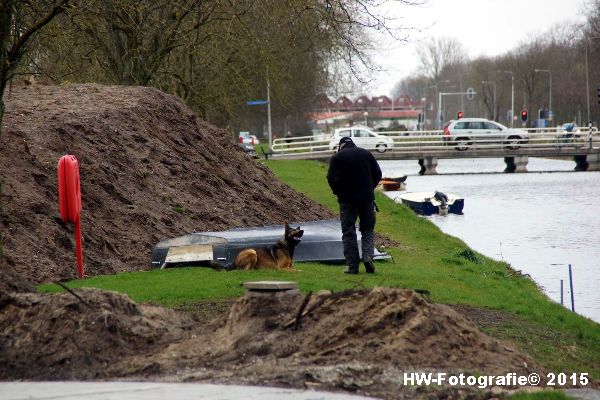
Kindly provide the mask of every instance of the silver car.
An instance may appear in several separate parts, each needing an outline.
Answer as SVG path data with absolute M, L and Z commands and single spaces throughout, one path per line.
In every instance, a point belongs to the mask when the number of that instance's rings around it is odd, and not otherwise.
M 528 134 L 523 130 L 509 128 L 497 122 L 481 118 L 462 118 L 462 119 L 450 121 L 444 128 L 443 135 L 444 141 L 453 145 L 460 151 L 466 150 L 475 143 L 480 147 L 490 147 L 505 146 L 511 149 L 517 149 L 528 142 Z

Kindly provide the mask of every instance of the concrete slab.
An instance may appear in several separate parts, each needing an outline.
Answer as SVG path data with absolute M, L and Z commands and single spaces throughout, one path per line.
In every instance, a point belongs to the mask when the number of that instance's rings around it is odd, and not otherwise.
M 333 393 L 317 391 L 247 386 L 181 383 L 123 382 L 2 382 L 0 386 L 0 399 L 5 400 L 146 400 L 235 400 L 243 399 L 278 400 L 284 399 L 295 400 L 357 400 L 370 398 L 339 393 Z
M 298 289 L 298 286 L 296 282 L 278 281 L 252 281 L 250 282 L 244 282 L 243 286 L 246 290 L 271 291 L 285 291 L 289 290 Z

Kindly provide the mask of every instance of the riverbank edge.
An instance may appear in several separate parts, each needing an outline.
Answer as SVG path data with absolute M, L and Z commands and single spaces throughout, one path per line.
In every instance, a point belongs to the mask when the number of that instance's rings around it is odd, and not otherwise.
M 419 266 L 423 268 L 411 268 L 405 287 L 417 287 L 416 283 L 428 288 L 433 301 L 459 306 L 463 305 L 493 312 L 500 311 L 505 317 L 487 324 L 478 323 L 485 332 L 503 340 L 511 341 L 520 349 L 528 353 L 542 365 L 552 371 L 586 373 L 595 380 L 596 387 L 600 382 L 600 325 L 589 319 L 574 313 L 551 300 L 534 281 L 514 269 L 508 263 L 495 260 L 472 250 L 460 239 L 444 233 L 430 221 L 416 215 L 406 207 L 393 201 L 381 193 L 376 193 L 376 200 L 380 210 L 377 216 L 377 232 L 401 244 L 403 250 L 389 249 L 395 264 Z M 326 182 L 327 164 L 315 161 L 285 160 L 264 162 L 279 179 L 337 213 L 338 205 Z M 446 277 L 442 282 L 431 282 L 430 270 L 436 270 L 435 278 Z

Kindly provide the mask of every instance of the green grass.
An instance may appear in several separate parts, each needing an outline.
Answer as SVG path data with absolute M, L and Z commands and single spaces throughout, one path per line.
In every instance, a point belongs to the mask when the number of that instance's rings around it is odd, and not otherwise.
M 571 399 L 561 391 L 554 391 L 544 390 L 546 391 L 535 392 L 531 393 L 523 392 L 515 394 L 509 397 L 509 399 L 514 400 L 567 400 Z
M 67 282 L 69 288 L 93 287 L 127 293 L 136 302 L 150 302 L 172 307 L 200 301 L 235 298 L 243 294 L 242 282 L 255 280 L 286 280 L 297 281 L 302 292 L 325 290 L 338 291 L 350 288 L 361 288 L 379 286 L 389 286 L 398 287 L 401 280 L 402 271 L 391 263 L 383 262 L 376 264 L 380 273 L 372 275 L 349 276 L 342 273 L 344 267 L 340 265 L 326 265 L 314 263 L 297 263 L 293 272 L 268 270 L 248 271 L 236 270 L 228 272 L 196 267 L 155 270 L 144 272 L 121 273 L 116 275 L 98 276 L 82 280 Z M 61 292 L 62 288 L 54 284 L 46 284 L 39 287 L 41 292 Z
M 185 268 L 100 276 L 80 281 L 68 282 L 69 287 L 90 286 L 127 293 L 136 301 L 157 303 L 172 307 L 204 301 L 236 297 L 244 293 L 240 283 L 250 280 L 276 279 L 297 281 L 303 292 L 325 289 L 336 291 L 344 289 L 380 286 L 426 289 L 430 291 L 432 300 L 442 303 L 467 305 L 504 311 L 510 320 L 486 330 L 500 339 L 509 339 L 547 368 L 557 372 L 588 372 L 592 378 L 600 379 L 600 325 L 569 311 L 548 299 L 531 280 L 518 275 L 506 263 L 493 260 L 471 250 L 460 240 L 445 234 L 429 221 L 416 215 L 407 208 L 378 193 L 377 201 L 380 211 L 377 215 L 377 231 L 400 243 L 400 248 L 387 249 L 393 257 L 393 262 L 380 262 L 376 264 L 377 274 L 352 276 L 342 274 L 342 266 L 307 263 L 297 263 L 298 272 L 258 271 L 243 271 L 221 272 L 205 268 Z M 280 179 L 317 201 L 337 212 L 337 201 L 330 191 L 325 178 L 327 165 L 311 161 L 277 161 L 264 162 Z M 61 289 L 55 285 L 43 285 L 40 291 L 57 291 Z

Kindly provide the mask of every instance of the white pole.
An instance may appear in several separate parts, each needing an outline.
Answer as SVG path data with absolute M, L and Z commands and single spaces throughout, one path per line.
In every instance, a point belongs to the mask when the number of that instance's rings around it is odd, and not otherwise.
M 271 112 L 270 91 L 270 86 L 268 68 L 267 66 L 267 98 L 268 118 L 268 131 L 269 145 L 269 149 L 273 148 L 272 147 L 272 131 L 271 116 Z
M 548 111 L 552 111 L 552 76 L 551 71 L 549 71 L 550 79 L 550 85 L 549 106 L 550 110 Z
M 549 75 L 549 112 L 552 111 L 552 74 L 550 70 L 548 69 L 536 69 L 533 71 L 538 72 L 547 72 Z
M 585 53 L 586 73 L 586 89 L 587 109 L 587 117 L 588 123 L 590 120 L 590 113 L 589 92 L 589 82 L 588 61 L 588 50 L 589 40 L 586 41 Z
M 588 37 L 590 38 L 586 38 L 585 49 L 585 57 L 586 79 L 586 89 L 587 111 L 587 118 L 588 122 L 591 121 L 590 116 L 589 90 L 589 81 L 588 60 L 588 51 L 589 45 L 591 40 L 600 39 L 600 37 Z
M 494 106 L 493 113 L 493 117 L 494 121 L 497 121 L 497 112 L 496 95 L 496 86 L 495 82 L 493 82 L 494 90 L 494 98 L 493 102 Z
M 442 122 L 442 108 L 441 110 L 442 104 L 442 92 L 438 92 L 438 118 L 437 116 L 438 124 L 438 129 L 441 128 Z
M 514 122 L 515 118 L 514 113 L 514 76 L 511 71 L 512 90 L 511 88 L 511 127 L 514 127 Z

